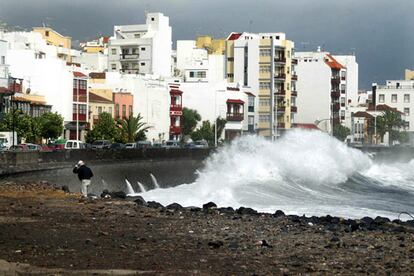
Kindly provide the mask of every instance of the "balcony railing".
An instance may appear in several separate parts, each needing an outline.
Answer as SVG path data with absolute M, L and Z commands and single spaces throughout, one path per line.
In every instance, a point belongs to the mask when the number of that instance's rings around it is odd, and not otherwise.
M 134 60 L 139 59 L 139 55 L 137 54 L 121 54 L 120 57 L 121 60 Z
M 181 132 L 181 127 L 179 126 L 170 126 L 170 133 L 175 134 L 180 134 Z
M 244 115 L 239 113 L 227 113 L 226 117 L 227 121 L 243 121 L 244 117 Z
M 283 73 L 279 73 L 275 75 L 274 78 L 278 80 L 285 80 L 286 76 L 287 75 Z
M 340 93 L 337 91 L 332 91 L 331 94 L 331 98 L 339 98 L 340 97 Z
M 291 106 L 291 112 L 292 112 L 296 113 L 297 111 L 297 106 Z
M 333 110 L 334 111 L 339 111 L 340 109 L 340 104 L 338 103 L 333 104 L 333 108 L 332 106 Z
M 280 63 L 286 63 L 286 58 L 284 57 L 275 57 L 274 60 L 275 62 Z
M 331 83 L 335 84 L 339 84 L 340 82 L 340 77 L 338 76 L 332 76 L 331 79 Z
M 123 73 L 132 74 L 139 74 L 139 69 L 121 69 L 120 71 Z
M 285 128 L 285 123 L 279 122 L 277 124 L 277 128 Z
M 76 120 L 84 122 L 86 121 L 86 114 L 79 114 L 78 117 L 76 113 L 73 113 L 72 120 L 74 121 L 78 121 Z
M 297 97 L 297 92 L 298 91 L 294 90 L 292 91 L 291 92 L 291 96 L 296 97 Z
M 81 102 L 86 103 L 87 101 L 87 97 L 86 95 L 82 95 L 76 96 L 78 95 L 73 95 L 73 102 Z
M 276 90 L 275 94 L 278 96 L 284 96 L 286 93 L 286 91 L 284 90 Z
M 298 76 L 296 74 L 292 74 L 292 79 L 293 81 L 297 81 L 298 80 Z
M 277 114 L 284 114 L 285 112 L 285 106 L 277 106 Z
M 181 111 L 182 109 L 182 105 L 172 104 L 170 106 L 170 111 Z
M 345 94 L 346 92 L 346 90 L 344 89 L 339 90 L 341 91 L 341 94 Z

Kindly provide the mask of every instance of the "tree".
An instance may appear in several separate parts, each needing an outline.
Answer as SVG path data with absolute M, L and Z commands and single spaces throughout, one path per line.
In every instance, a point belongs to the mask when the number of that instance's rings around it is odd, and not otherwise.
M 93 127 L 93 129 L 88 132 L 86 136 L 86 140 L 89 144 L 90 143 L 96 140 L 107 140 L 114 141 L 119 138 L 120 133 L 119 129 L 116 125 L 116 121 L 112 118 L 111 114 L 107 113 L 104 112 L 99 115 L 98 121 Z
M 129 117 L 129 118 L 118 121 L 118 127 L 120 128 L 121 136 L 122 140 L 125 142 L 133 142 L 141 140 L 146 140 L 146 134 L 144 134 L 148 131 L 149 127 L 150 126 L 146 126 L 146 123 L 141 121 L 143 119 L 139 113 L 136 117 L 132 116 Z
M 348 135 L 350 135 L 350 129 L 340 124 L 336 124 L 333 129 L 333 136 L 337 138 L 338 140 L 343 141 L 345 140 Z
M 182 129 L 183 136 L 188 136 L 192 134 L 196 127 L 199 121 L 201 121 L 201 117 L 199 113 L 195 110 L 184 107 L 183 109 L 183 113 L 182 117 L 183 121 L 183 131 Z
M 206 140 L 210 146 L 213 146 L 215 142 L 214 134 L 215 132 L 215 124 L 211 124 L 210 121 L 203 121 L 201 126 L 191 134 L 191 139 L 195 141 L 198 140 Z M 224 119 L 219 117 L 216 121 L 217 121 L 217 139 L 221 136 L 227 121 Z
M 63 130 L 63 117 L 57 113 L 54 113 L 48 112 L 39 117 L 40 128 L 41 136 L 46 139 L 55 139 L 59 137 L 62 134 Z
M 397 111 L 391 110 L 385 110 L 382 115 L 377 117 L 376 121 L 377 133 L 381 137 L 383 137 L 388 131 L 390 139 L 390 144 L 394 143 L 393 142 L 393 141 L 400 140 L 400 132 L 399 130 L 405 126 L 405 122 L 401 117 L 401 113 Z
M 0 125 L 0 129 L 3 131 L 15 131 L 19 140 L 23 139 L 28 142 L 32 142 L 34 143 L 38 142 L 41 138 L 40 124 L 38 118 L 33 118 L 18 109 L 10 112 L 6 114 Z

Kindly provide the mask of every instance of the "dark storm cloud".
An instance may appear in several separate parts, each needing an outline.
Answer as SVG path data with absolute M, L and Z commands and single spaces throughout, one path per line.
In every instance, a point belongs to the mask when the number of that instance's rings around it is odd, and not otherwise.
M 294 1 L 266 0 L 98 0 L 17 0 L 0 0 L 0 19 L 10 25 L 19 25 L 27 28 L 47 24 L 63 34 L 72 36 L 74 40 L 83 40 L 93 38 L 100 34 L 108 35 L 112 33 L 114 25 L 141 23 L 145 20 L 145 12 L 159 11 L 169 16 L 173 32 L 173 40 L 182 39 L 194 39 L 196 35 L 208 34 L 218 37 L 224 37 L 232 31 L 273 32 L 277 31 L 286 32 L 288 37 L 295 41 L 297 50 L 314 50 L 318 46 L 334 53 L 348 53 L 355 52 L 360 66 L 360 85 L 367 89 L 372 82 L 383 82 L 387 79 L 402 78 L 404 68 L 414 68 L 414 56 L 412 52 L 414 41 L 414 35 L 410 27 L 414 25 L 412 13 L 414 6 L 414 0 L 340 0 L 298 0 Z

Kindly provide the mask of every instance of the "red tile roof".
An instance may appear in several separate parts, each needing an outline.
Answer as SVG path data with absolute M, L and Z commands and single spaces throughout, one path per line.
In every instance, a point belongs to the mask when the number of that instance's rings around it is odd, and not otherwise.
M 8 88 L 4 87 L 0 87 L 0 93 L 3 94 L 10 92 L 10 90 Z
M 170 92 L 170 94 L 182 94 L 183 92 L 181 90 L 175 89 L 171 89 Z
M 315 124 L 305 123 L 295 123 L 297 124 L 293 124 L 294 129 L 295 128 L 308 129 L 320 130 Z
M 256 97 L 255 95 L 250 92 L 243 92 L 249 96 Z
M 89 93 L 89 102 L 93 102 L 106 103 L 113 103 L 113 101 L 109 100 L 106 98 L 100 96 L 93 93 Z
M 106 73 L 104 72 L 91 72 L 89 75 L 90 78 L 95 79 L 105 79 L 106 77 Z
M 76 71 L 74 71 L 73 74 L 75 77 L 88 77 L 86 75 L 80 72 Z
M 227 39 L 228 40 L 236 40 L 243 34 L 241 33 L 231 33 Z
M 324 62 L 327 64 L 327 65 L 333 69 L 337 69 L 338 70 L 343 69 L 347 68 L 346 67 L 339 63 L 332 55 L 328 54 L 327 53 L 328 60 Z
M 368 111 L 384 111 L 388 110 L 396 112 L 401 114 L 405 114 L 404 113 L 399 111 L 395 108 L 393 108 L 385 104 L 381 104 L 383 105 L 378 105 L 376 106 L 376 110 L 375 109 L 372 105 L 366 110 Z
M 372 115 L 368 113 L 363 111 L 358 111 L 360 112 L 357 112 L 352 115 L 353 117 L 364 118 L 370 119 L 374 117 Z
M 228 103 L 243 104 L 244 104 L 244 101 L 243 101 L 239 99 L 228 99 L 227 102 Z

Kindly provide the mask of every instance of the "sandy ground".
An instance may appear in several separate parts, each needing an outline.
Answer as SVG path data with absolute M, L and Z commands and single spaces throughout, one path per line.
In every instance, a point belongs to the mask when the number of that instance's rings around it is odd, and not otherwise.
M 1 183 L 0 188 L 0 275 L 15 275 L 19 273 L 25 275 L 89 275 L 133 275 L 137 274 L 154 275 L 252 275 L 317 274 L 414 274 L 414 223 L 389 222 L 380 218 L 373 221 L 368 218 L 360 221 L 327 217 L 315 218 L 266 214 L 249 214 L 254 212 L 248 209 L 235 211 L 221 208 L 204 209 L 194 208 L 157 208 L 139 205 L 132 201 L 117 199 L 80 200 L 79 195 L 66 193 L 45 183 Z

